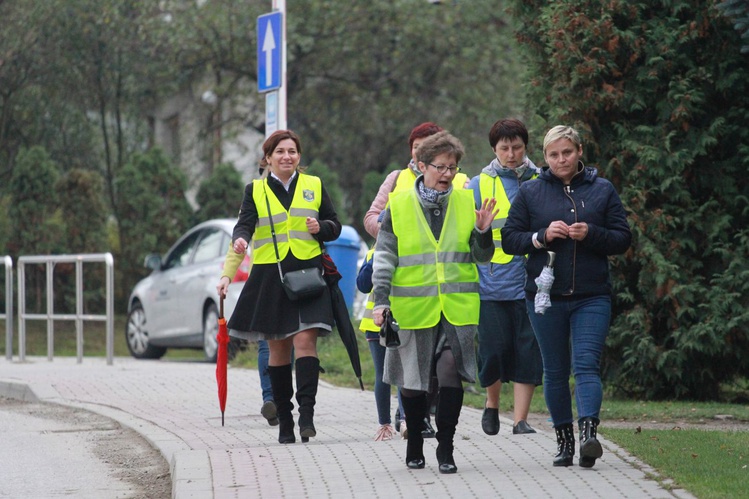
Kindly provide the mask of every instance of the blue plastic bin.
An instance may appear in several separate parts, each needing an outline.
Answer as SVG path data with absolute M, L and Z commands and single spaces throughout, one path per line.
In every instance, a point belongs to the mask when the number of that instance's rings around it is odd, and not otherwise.
M 361 244 L 361 238 L 358 233 L 352 226 L 344 225 L 338 239 L 325 243 L 328 253 L 332 258 L 342 276 L 338 284 L 342 292 L 347 306 L 350 312 L 352 312 L 356 293 L 356 278 L 358 270 L 358 256 Z

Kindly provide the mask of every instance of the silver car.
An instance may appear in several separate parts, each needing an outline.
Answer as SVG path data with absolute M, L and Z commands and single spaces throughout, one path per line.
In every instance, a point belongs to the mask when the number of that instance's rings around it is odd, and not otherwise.
M 218 331 L 219 302 L 216 288 L 222 269 L 236 219 L 214 219 L 197 225 L 184 234 L 163 257 L 157 254 L 147 255 L 144 265 L 154 271 L 149 276 L 137 283 L 129 297 L 126 331 L 127 345 L 132 356 L 139 359 L 157 359 L 162 357 L 168 348 L 181 348 L 202 349 L 207 360 L 215 362 L 217 350 L 216 336 Z M 236 304 L 241 289 L 249 274 L 250 257 L 246 256 L 229 288 L 228 294 L 224 302 L 224 315 L 228 320 Z M 229 355 L 233 355 L 240 346 L 238 341 L 231 339 Z

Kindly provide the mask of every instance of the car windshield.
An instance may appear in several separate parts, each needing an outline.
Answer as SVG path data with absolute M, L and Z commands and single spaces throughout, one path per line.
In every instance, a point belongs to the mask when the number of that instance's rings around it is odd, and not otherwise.
M 203 231 L 203 235 L 195 251 L 195 254 L 193 258 L 193 263 L 198 263 L 215 259 L 224 255 L 226 248 L 223 241 L 227 241 L 225 245 L 228 245 L 228 238 L 223 231 L 216 229 L 208 229 Z
M 200 231 L 196 231 L 183 240 L 167 257 L 162 270 L 165 270 L 180 267 L 188 264 L 194 247 L 200 235 Z

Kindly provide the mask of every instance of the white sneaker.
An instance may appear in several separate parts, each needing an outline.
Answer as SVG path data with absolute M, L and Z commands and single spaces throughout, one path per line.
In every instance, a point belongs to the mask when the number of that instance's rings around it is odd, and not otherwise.
M 382 441 L 391 440 L 394 434 L 394 428 L 389 424 L 381 425 L 376 433 L 374 440 L 377 441 Z

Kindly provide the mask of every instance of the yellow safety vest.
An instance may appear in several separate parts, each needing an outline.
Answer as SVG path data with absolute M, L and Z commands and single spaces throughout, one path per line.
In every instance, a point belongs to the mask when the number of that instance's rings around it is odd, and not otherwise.
M 414 189 L 414 183 L 417 175 L 408 167 L 400 171 L 392 192 L 400 192 Z M 359 329 L 365 332 L 377 332 L 381 329 L 373 324 L 372 313 L 374 305 L 371 293 L 367 299 L 364 314 Z M 466 174 L 459 173 L 453 178 L 452 185 L 454 190 L 463 189 L 468 178 Z
M 452 324 L 456 326 L 478 324 L 480 303 L 479 292 L 479 277 L 476 265 L 472 262 L 469 244 L 471 233 L 475 225 L 475 209 L 472 190 L 453 190 L 448 203 L 442 231 L 438 242 L 434 237 L 425 217 L 416 190 L 400 193 L 391 193 L 389 200 L 394 232 L 398 239 L 398 263 L 392 279 L 390 295 L 391 311 L 402 329 L 422 329 L 435 326 L 443 315 Z
M 502 250 L 501 235 L 501 230 L 505 225 L 511 204 L 501 179 L 498 175 L 493 177 L 485 173 L 481 173 L 479 179 L 480 199 L 495 198 L 497 202 L 496 207 L 498 212 L 491 224 L 494 246 L 495 250 L 491 262 L 499 264 L 506 264 L 512 261 L 514 255 L 508 255 Z M 536 178 L 536 175 L 530 178 Z
M 267 180 L 253 180 L 253 197 L 259 217 L 253 239 L 253 262 L 259 264 L 275 263 L 276 259 L 270 224 L 270 217 L 272 214 L 280 260 L 284 259 L 290 250 L 295 257 L 301 260 L 308 260 L 321 254 L 320 244 L 307 229 L 306 217 L 318 218 L 322 195 L 321 180 L 317 177 L 303 174 L 299 174 L 292 202 L 287 212 L 273 192 L 267 185 Z M 271 212 L 269 215 L 266 201 L 266 192 Z
M 359 325 L 359 329 L 364 332 L 379 332 L 380 328 L 374 324 L 373 313 L 374 304 L 372 300 L 372 292 L 368 296 L 363 315 Z M 368 252 L 365 258 L 365 261 L 370 261 L 373 257 L 374 249 L 376 248 L 372 247 Z

